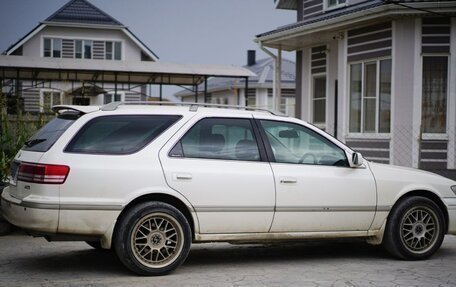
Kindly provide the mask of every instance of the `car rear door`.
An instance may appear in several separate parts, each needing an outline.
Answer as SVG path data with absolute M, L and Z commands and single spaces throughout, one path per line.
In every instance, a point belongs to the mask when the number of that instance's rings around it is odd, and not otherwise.
M 275 200 L 275 193 L 273 176 L 271 168 L 266 159 L 263 145 L 258 144 L 259 136 L 258 131 L 254 126 L 253 118 L 247 114 L 237 117 L 224 117 L 214 114 L 192 118 L 180 132 L 170 139 L 160 152 L 160 158 L 166 179 L 169 186 L 185 196 L 193 206 L 198 217 L 201 234 L 261 232 L 268 232 L 272 222 Z

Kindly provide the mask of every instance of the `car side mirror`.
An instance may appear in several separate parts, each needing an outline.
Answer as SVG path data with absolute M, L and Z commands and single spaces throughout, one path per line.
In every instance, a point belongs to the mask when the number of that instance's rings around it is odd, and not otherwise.
M 363 163 L 363 158 L 361 154 L 362 153 L 356 152 L 355 151 L 352 155 L 352 167 L 360 167 Z

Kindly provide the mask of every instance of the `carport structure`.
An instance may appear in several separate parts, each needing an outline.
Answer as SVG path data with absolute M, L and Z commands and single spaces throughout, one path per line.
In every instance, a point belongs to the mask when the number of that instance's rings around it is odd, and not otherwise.
M 162 85 L 191 86 L 195 94 L 195 102 L 198 102 L 198 85 L 204 84 L 204 103 L 207 99 L 207 79 L 212 77 L 237 78 L 244 81 L 246 90 L 248 89 L 248 77 L 256 75 L 249 70 L 241 67 L 225 65 L 182 64 L 158 62 L 142 62 L 90 60 L 58 59 L 50 59 L 41 57 L 13 56 L 0 56 L 0 92 L 5 87 L 9 87 L 9 91 L 16 96 L 20 96 L 20 90 L 27 88 L 37 88 L 49 86 L 54 82 L 64 82 L 71 83 L 73 87 L 79 88 L 81 84 L 94 87 L 99 86 L 103 89 L 105 84 L 114 85 L 114 94 L 119 89 L 129 90 L 146 85 L 160 85 L 159 100 L 163 100 Z M 22 81 L 30 82 L 30 87 L 20 86 Z

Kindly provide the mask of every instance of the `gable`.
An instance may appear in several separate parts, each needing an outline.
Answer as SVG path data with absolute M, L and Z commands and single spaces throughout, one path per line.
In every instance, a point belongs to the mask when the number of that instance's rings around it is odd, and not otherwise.
M 121 23 L 112 17 L 90 3 L 86 0 L 71 0 L 28 33 L 18 41 L 9 47 L 3 54 L 8 55 L 26 55 L 31 56 L 30 51 L 27 47 L 29 41 L 35 41 L 35 43 L 30 45 L 34 46 L 36 56 L 42 56 L 42 43 L 37 46 L 35 36 L 39 35 L 42 30 L 49 27 L 50 28 L 61 27 L 62 31 L 66 28 L 66 31 L 76 30 L 84 28 L 87 31 L 93 30 L 94 32 L 104 30 L 108 33 L 114 31 L 119 31 L 123 34 L 122 38 L 126 37 L 128 41 L 136 45 L 135 49 L 139 49 L 137 60 L 154 61 L 158 61 L 158 56 L 150 49 L 135 35 Z M 62 38 L 71 38 L 72 33 L 69 35 L 56 35 Z M 91 39 L 89 31 L 88 36 L 84 35 L 78 37 L 83 38 Z

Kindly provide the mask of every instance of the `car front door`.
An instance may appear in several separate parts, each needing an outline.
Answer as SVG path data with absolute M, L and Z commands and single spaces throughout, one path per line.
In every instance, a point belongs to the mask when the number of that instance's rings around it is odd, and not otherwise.
M 170 187 L 184 195 L 194 207 L 199 222 L 200 234 L 262 232 L 268 232 L 271 225 L 274 211 L 275 197 L 274 181 L 271 167 L 267 161 L 263 145 L 258 145 L 259 136 L 258 129 L 254 129 L 254 123 L 251 116 L 242 118 L 214 117 L 207 117 L 193 120 L 184 127 L 188 131 L 175 135 L 160 152 L 160 158 L 167 181 Z
M 266 144 L 275 178 L 277 196 L 276 203 L 276 211 L 271 232 L 299 232 L 308 231 L 312 232 L 329 231 L 365 231 L 369 229 L 375 213 L 376 203 L 376 189 L 374 179 L 369 169 L 365 166 L 357 168 L 349 167 L 345 151 L 325 136 L 315 130 L 298 123 L 261 119 L 257 121 Z

